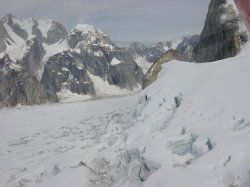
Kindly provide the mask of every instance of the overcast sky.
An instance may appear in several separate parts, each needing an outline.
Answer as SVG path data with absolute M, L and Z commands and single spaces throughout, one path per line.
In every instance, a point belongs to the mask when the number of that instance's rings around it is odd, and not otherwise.
M 189 34 L 200 33 L 203 26 L 210 0 L 0 0 L 0 15 L 1 17 L 8 13 L 10 13 L 19 18 L 33 17 L 37 19 L 44 18 L 48 18 L 55 19 L 65 24 L 68 29 L 73 28 L 78 23 L 85 23 L 93 25 L 107 33 L 115 41 L 159 41 L 166 40 Z

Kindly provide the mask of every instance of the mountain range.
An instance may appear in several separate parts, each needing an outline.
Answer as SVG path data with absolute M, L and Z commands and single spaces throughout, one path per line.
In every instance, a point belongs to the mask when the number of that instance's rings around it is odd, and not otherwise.
M 8 14 L 0 20 L 0 56 L 2 64 L 1 75 L 1 90 L 0 101 L 2 107 L 7 106 L 14 106 L 18 104 L 37 104 L 49 102 L 56 102 L 69 93 L 88 95 L 92 97 L 124 94 L 140 90 L 142 86 L 146 72 L 154 62 L 164 55 L 168 49 L 178 49 L 186 55 L 186 60 L 191 60 L 191 52 L 194 46 L 198 41 L 198 36 L 186 37 L 174 41 L 162 42 L 157 43 L 150 47 L 146 47 L 142 43 L 136 42 L 132 43 L 128 48 L 118 47 L 110 38 L 107 34 L 91 25 L 79 24 L 68 32 L 62 23 L 52 20 L 19 19 L 10 14 Z M 30 99 L 32 92 L 34 86 L 40 88 L 42 92 L 37 91 L 36 99 Z M 24 84 L 31 79 L 34 80 L 32 85 Z M 8 77 L 12 77 L 14 80 L 8 84 Z M 20 90 L 17 92 L 23 94 L 11 94 L 15 90 Z M 21 76 L 21 70 L 29 76 Z M 6 84 L 11 85 L 11 89 L 6 87 Z M 20 81 L 25 85 L 20 87 Z

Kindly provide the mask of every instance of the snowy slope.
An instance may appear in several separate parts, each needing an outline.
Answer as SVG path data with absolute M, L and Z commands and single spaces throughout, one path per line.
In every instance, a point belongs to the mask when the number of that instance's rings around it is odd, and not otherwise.
M 112 99 L 99 100 L 75 103 L 49 105 L 30 107 L 18 107 L 14 109 L 0 109 L 0 186 L 44 186 L 48 187 L 87 186 L 138 186 L 161 187 L 165 186 L 182 187 L 226 187 L 231 186 L 250 187 L 250 115 L 249 111 L 250 95 L 249 83 L 250 71 L 250 47 L 248 43 L 238 56 L 228 59 L 211 63 L 198 64 L 173 61 L 165 64 L 163 69 L 158 76 L 158 80 L 138 95 Z

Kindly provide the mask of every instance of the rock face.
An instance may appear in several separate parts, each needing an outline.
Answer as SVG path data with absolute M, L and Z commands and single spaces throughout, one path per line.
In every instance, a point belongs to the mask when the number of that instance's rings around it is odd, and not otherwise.
M 100 30 L 90 25 L 79 24 L 68 33 L 61 23 L 51 20 L 35 20 L 31 18 L 25 19 L 18 19 L 11 15 L 6 15 L 0 22 L 0 56 L 7 54 L 14 64 L 19 66 L 24 71 L 20 71 L 16 76 L 26 80 L 32 80 L 32 85 L 36 87 L 37 93 L 35 91 L 33 96 L 28 94 L 27 98 L 36 98 L 26 102 L 22 100 L 16 100 L 16 103 L 29 104 L 43 103 L 46 101 L 37 99 L 38 92 L 40 91 L 40 95 L 45 95 L 44 91 L 49 90 L 52 94 L 66 89 L 74 93 L 94 96 L 98 93 L 104 93 L 102 82 L 104 85 L 110 95 L 115 89 L 115 93 L 125 93 L 124 89 L 131 91 L 140 89 L 143 83 L 144 75 L 141 69 L 134 60 L 133 55 L 126 49 L 117 47 L 111 40 L 110 37 Z M 3 88 L 7 89 L 6 84 Z
M 143 88 L 145 88 L 151 84 L 156 80 L 157 80 L 157 76 L 159 72 L 160 72 L 162 68 L 162 64 L 163 64 L 170 61 L 175 59 L 178 60 L 182 61 L 183 60 L 183 56 L 182 55 L 179 51 L 175 50 L 168 50 L 165 55 L 153 64 L 148 71 L 145 77 L 145 79 L 143 83 Z
M 4 26 L 1 22 L 0 20 L 0 53 L 5 51 L 7 47 L 8 43 L 9 45 L 12 40 L 13 43 L 13 41 L 7 32 Z
M 51 57 L 50 57 L 45 66 L 43 75 L 41 81 L 42 84 L 48 89 L 57 92 L 64 88 L 69 90 L 73 93 L 93 95 L 95 95 L 95 91 L 93 83 L 88 75 L 86 70 L 83 65 L 78 62 L 81 60 L 79 55 L 74 53 L 74 57 L 71 53 L 64 52 Z
M 88 25 L 77 25 L 76 28 L 71 31 L 68 36 L 67 39 L 68 44 L 71 49 L 77 51 L 79 55 L 78 61 L 83 64 L 87 71 L 92 74 L 100 77 L 111 85 L 115 85 L 121 88 L 132 90 L 139 87 L 142 85 L 143 77 L 143 73 L 140 67 L 136 63 L 133 58 L 133 57 L 127 50 L 117 47 L 106 34 L 92 26 Z
M 6 23 L 13 31 L 15 33 L 20 37 L 25 40 L 27 39 L 29 35 L 28 34 L 19 24 L 14 21 L 15 19 L 15 17 L 13 16 L 14 15 L 8 14 L 4 17 L 3 17 L 1 21 L 4 23 Z
M 192 35 L 194 36 L 184 37 L 183 37 L 181 42 L 180 42 L 176 48 L 176 50 L 180 52 L 182 54 L 183 58 L 183 60 L 189 62 L 193 62 L 194 60 L 192 54 L 193 56 L 193 50 L 194 48 L 198 43 L 200 36 L 198 35 Z
M 140 42 L 133 42 L 129 47 L 129 49 L 130 53 L 134 56 L 135 60 L 137 56 L 141 57 L 145 56 L 145 58 L 147 61 L 152 63 L 158 60 L 170 49 L 177 50 L 183 54 L 183 57 L 185 61 L 193 61 L 192 57 L 192 53 L 193 49 L 197 44 L 199 40 L 199 35 L 195 35 L 191 36 L 187 36 L 174 40 L 172 40 L 164 42 L 159 42 L 150 47 L 147 47 Z
M 48 103 L 58 102 L 57 95 L 53 92 L 46 90 L 39 82 L 36 78 L 25 71 L 24 68 L 15 63 L 6 55 L 0 59 L 0 91 L 1 89 L 0 96 L 0 108 L 5 107 L 10 107 L 14 106 L 18 104 L 29 105 Z
M 51 27 L 49 31 L 47 33 L 46 43 L 50 44 L 54 44 L 60 41 L 60 40 L 64 40 L 67 37 L 68 33 L 64 26 L 61 23 L 54 21 L 51 22 Z
M 241 45 L 247 41 L 247 32 L 239 26 L 244 23 L 243 22 L 240 17 L 236 8 L 233 1 L 230 4 L 229 0 L 211 0 L 204 27 L 202 32 L 200 36 L 200 40 L 196 47 L 194 48 L 193 53 L 193 58 L 198 62 L 208 62 L 223 59 L 234 56 L 240 51 Z
M 160 59 L 170 49 L 179 51 L 182 55 L 184 61 L 192 62 L 193 60 L 192 54 L 193 50 L 193 49 L 197 44 L 199 40 L 199 36 L 198 35 L 194 35 L 192 36 L 187 36 L 177 39 L 164 42 L 159 42 L 155 44 L 154 44 L 150 47 L 145 46 L 143 43 L 139 42 L 134 42 L 130 45 L 128 49 L 131 54 L 133 55 L 134 59 L 138 65 L 142 68 L 142 69 L 145 75 L 153 63 Z
M 35 37 L 26 41 L 24 48 L 25 52 L 24 55 L 17 63 L 25 67 L 31 74 L 35 75 L 36 73 L 41 67 L 42 66 L 41 61 L 46 52 L 42 45 L 42 44 L 38 38 L 36 37 Z

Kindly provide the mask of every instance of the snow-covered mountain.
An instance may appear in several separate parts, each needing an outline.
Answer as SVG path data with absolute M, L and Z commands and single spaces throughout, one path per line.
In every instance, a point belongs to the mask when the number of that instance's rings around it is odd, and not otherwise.
M 178 50 L 181 54 L 182 52 L 183 59 L 186 61 L 193 61 L 192 54 L 193 49 L 197 44 L 199 40 L 199 36 L 198 35 L 194 35 L 192 36 L 188 36 L 179 38 L 164 42 L 159 42 L 154 44 L 149 47 L 148 47 L 141 42 L 135 42 L 131 43 L 128 49 L 133 56 L 136 62 L 142 69 L 145 75 L 147 71 L 148 71 L 152 64 L 164 56 L 165 53 L 169 50 Z
M 0 110 L 0 148 L 0 186 L 27 186 L 47 187 L 90 186 L 101 187 L 110 186 L 137 187 L 141 186 L 150 187 L 166 186 L 183 187 L 226 187 L 233 186 L 250 187 L 250 151 L 249 147 L 250 137 L 250 115 L 249 111 L 250 95 L 249 83 L 250 69 L 250 43 L 235 57 L 211 63 L 190 63 L 175 61 L 165 63 L 156 81 L 140 93 L 132 96 L 84 102 L 26 107 Z
M 128 96 L 122 97 L 71 103 L 57 103 L 52 105 L 34 106 L 20 106 L 10 109 L 0 109 L 0 187 L 12 186 L 25 187 L 33 186 L 38 187 L 111 187 L 160 187 L 164 186 L 183 187 L 250 187 L 250 114 L 249 110 L 250 98 L 249 78 L 250 74 L 250 42 L 246 41 L 240 48 L 236 56 L 209 63 L 189 63 L 170 59 L 178 58 L 183 55 L 176 50 L 170 50 L 154 64 L 155 75 L 155 81 L 139 93 Z M 45 90 L 45 86 L 50 90 L 59 90 L 66 82 L 65 87 L 80 92 L 92 93 L 113 87 L 102 79 L 107 73 L 97 71 L 100 76 L 94 75 L 95 71 L 81 61 L 83 55 L 97 54 L 102 57 L 99 52 L 116 55 L 122 53 L 123 49 L 115 48 L 109 38 L 99 30 L 87 25 L 78 25 L 65 39 L 54 44 L 43 43 L 39 46 L 44 48 L 45 53 L 42 58 L 41 62 L 45 62 L 40 83 L 25 66 L 15 62 L 9 58 L 8 54 L 0 53 L 0 101 L 8 96 L 15 101 L 15 95 L 20 95 L 21 101 L 31 97 L 34 102 L 43 103 L 52 98 L 57 99 L 55 92 Z M 4 27 L 0 27 L 5 30 L 1 36 L 7 47 L 11 46 L 14 40 Z M 120 58 L 125 58 L 123 55 L 111 58 L 110 66 L 116 66 L 121 64 Z M 226 42 L 221 44 L 224 48 L 222 52 L 231 52 Z M 37 39 L 25 46 L 32 46 L 41 40 Z M 209 14 L 214 11 L 213 6 L 209 6 Z M 213 1 L 219 9 L 224 6 Z M 229 32 L 228 27 L 224 27 L 224 33 Z M 79 86 L 80 82 L 89 86 Z M 206 48 L 201 48 L 204 55 Z M 205 42 L 202 37 L 200 43 Z M 211 52 L 209 47 L 206 52 Z M 228 0 L 223 2 L 234 2 Z M 221 37 L 225 39 L 223 33 Z M 237 45 L 236 41 L 233 46 Z
M 105 33 L 98 29 L 89 25 L 79 24 L 68 33 L 65 28 L 61 23 L 51 20 L 18 19 L 11 15 L 6 15 L 0 22 L 0 51 L 1 56 L 8 55 L 11 60 L 25 68 L 25 71 L 35 77 L 46 90 L 57 93 L 59 92 L 68 93 L 64 91 L 67 90 L 73 93 L 95 96 L 99 96 L 128 93 L 140 89 L 143 81 L 143 73 L 141 69 L 134 60 L 132 55 L 125 49 L 117 47 Z

